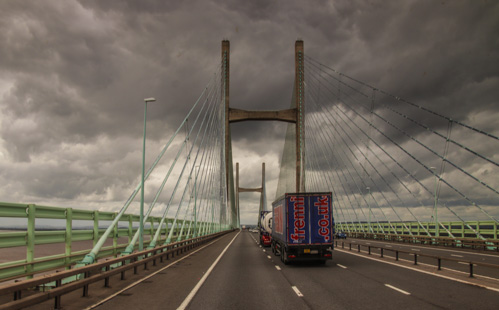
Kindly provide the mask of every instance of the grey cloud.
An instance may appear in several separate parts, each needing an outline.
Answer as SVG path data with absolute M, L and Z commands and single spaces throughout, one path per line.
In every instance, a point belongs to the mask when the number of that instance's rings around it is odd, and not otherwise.
M 0 150 L 3 162 L 2 171 L 18 188 L 14 197 L 5 187 L 2 200 L 47 198 L 104 200 L 110 190 L 115 200 L 126 199 L 138 177 L 143 119 L 143 98 L 154 96 L 158 101 L 148 107 L 148 142 L 158 147 L 173 132 L 220 65 L 220 41 L 227 37 L 231 42 L 231 107 L 251 110 L 284 109 L 290 106 L 294 72 L 294 41 L 300 37 L 305 43 L 305 54 L 347 74 L 409 100 L 491 132 L 497 132 L 497 124 L 491 116 L 497 113 L 497 100 L 499 51 L 497 37 L 499 5 L 491 2 L 461 1 L 392 1 L 275 1 L 193 1 L 159 1 L 3 1 L 0 5 L 0 71 L 0 83 L 6 82 L 0 102 Z M 234 162 L 242 162 L 249 153 L 256 167 L 244 167 L 247 181 L 259 182 L 261 162 L 266 160 L 268 167 L 275 167 L 280 160 L 285 130 L 284 124 L 250 122 L 231 125 L 235 154 Z M 446 124 L 428 117 L 425 122 L 444 131 Z M 401 128 L 416 136 L 421 130 L 407 122 Z M 19 167 L 30 163 L 39 181 L 30 180 L 29 169 Z M 278 172 L 268 171 L 268 182 L 275 186 Z M 396 132 L 393 137 L 401 144 L 409 138 Z M 394 106 L 398 104 L 380 96 L 378 103 Z M 253 206 L 255 197 L 248 195 L 244 199 L 248 206 Z M 419 117 L 413 110 L 404 107 L 403 112 Z M 82 153 L 61 150 L 83 147 Z M 51 165 L 47 158 L 65 164 Z M 151 148 L 148 160 L 154 159 Z

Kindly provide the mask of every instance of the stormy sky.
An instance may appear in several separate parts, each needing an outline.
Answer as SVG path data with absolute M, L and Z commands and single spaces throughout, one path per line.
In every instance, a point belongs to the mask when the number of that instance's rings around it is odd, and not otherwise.
M 282 109 L 290 107 L 294 74 L 294 41 L 301 38 L 304 42 L 306 54 L 353 77 L 493 134 L 499 135 L 499 4 L 495 1 L 223 1 L 194 0 L 190 1 L 97 1 L 36 1 L 2 0 L 0 6 L 0 201 L 41 204 L 107 211 L 117 211 L 139 182 L 142 151 L 143 99 L 151 96 L 158 100 L 148 108 L 147 139 L 147 160 L 150 164 L 220 65 L 221 40 L 228 39 L 231 45 L 231 107 L 251 110 Z M 273 200 L 286 128 L 286 124 L 249 122 L 232 124 L 234 162 L 241 162 L 242 187 L 258 187 L 261 179 L 261 163 L 266 162 L 269 200 Z M 241 194 L 242 223 L 253 223 L 259 196 L 249 194 Z

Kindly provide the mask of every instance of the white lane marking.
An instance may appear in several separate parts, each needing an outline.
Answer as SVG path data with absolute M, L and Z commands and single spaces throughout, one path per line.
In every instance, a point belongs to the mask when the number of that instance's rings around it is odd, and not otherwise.
M 91 305 L 83 310 L 90 310 L 95 308 L 110 300 L 118 295 L 148 279 L 155 275 L 185 259 L 199 251 L 213 244 L 214 243 L 219 241 L 221 239 L 217 239 L 212 242 L 208 244 L 207 244 L 187 255 L 175 261 L 155 272 L 131 284 L 119 291 L 111 295 L 95 304 Z
M 365 244 L 370 245 L 371 243 L 366 242 Z
M 265 248 L 264 250 L 263 248 L 263 252 L 266 252 Z
M 424 247 L 412 245 L 396 244 L 397 246 L 402 247 L 418 247 L 424 249 L 429 249 L 439 251 L 452 252 L 459 253 L 463 253 L 463 251 L 454 250 L 442 249 L 438 248 Z M 484 256 L 497 257 L 499 256 L 491 254 L 475 253 L 467 253 L 466 254 L 471 255 Z M 380 243 L 386 245 L 386 243 L 385 242 L 375 241 L 370 241 L 376 243 Z M 355 243 L 357 242 L 352 240 L 352 241 L 350 242 Z
M 347 267 L 340 264 L 338 264 L 336 265 L 344 269 L 347 269 Z
M 197 292 L 203 284 L 214 268 L 220 260 L 230 246 L 233 242 L 238 236 L 240 232 L 239 231 L 236 235 L 221 253 L 215 261 L 210 267 L 193 289 L 182 303 L 177 309 L 178 310 L 185 310 L 188 305 L 194 297 Z
M 412 251 L 418 251 L 419 252 L 421 250 L 417 249 L 413 249 L 411 248 Z
M 460 264 L 469 265 L 469 263 L 463 262 L 457 262 Z M 478 266 L 475 264 L 473 264 L 473 266 Z
M 391 248 L 393 246 L 387 245 L 386 246 L 386 247 L 390 247 Z
M 408 295 L 412 295 L 408 292 L 403 290 L 388 284 L 385 284 L 385 286 L 386 286 L 403 294 Z
M 298 296 L 299 297 L 303 297 L 303 295 L 298 289 L 296 286 L 292 286 L 292 288 Z
M 275 268 L 279 271 L 282 269 L 277 265 L 275 265 Z
M 461 258 L 465 257 L 461 255 L 451 254 L 451 256 L 455 257 L 459 257 Z
M 267 256 L 269 260 L 270 258 L 271 260 L 271 256 Z
M 344 250 L 336 248 L 335 251 L 337 251 L 352 255 L 357 256 L 364 258 L 399 267 L 430 275 L 450 280 L 475 286 L 481 287 L 490 290 L 494 291 L 499 292 L 499 289 L 475 283 L 462 280 L 430 272 L 414 268 L 408 266 L 404 266 L 399 264 L 386 261 L 372 257 L 366 256 L 348 251 L 349 250 Z

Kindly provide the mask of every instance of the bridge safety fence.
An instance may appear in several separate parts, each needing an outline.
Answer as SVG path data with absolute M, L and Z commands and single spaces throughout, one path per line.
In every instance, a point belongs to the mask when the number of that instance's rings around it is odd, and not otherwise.
M 499 269 L 499 265 L 480 262 L 481 261 L 475 261 L 455 258 L 445 257 L 434 255 L 424 254 L 412 251 L 402 250 L 378 246 L 358 244 L 359 243 L 354 244 L 350 242 L 340 241 L 336 240 L 334 246 L 338 248 L 340 243 L 342 249 L 345 249 L 345 243 L 350 251 L 356 248 L 357 252 L 361 253 L 362 247 L 366 251 L 368 255 L 371 255 L 373 249 L 378 249 L 380 257 L 384 258 L 386 252 L 390 252 L 394 253 L 395 260 L 399 262 L 400 254 L 412 255 L 414 260 L 414 265 L 418 265 L 418 258 L 423 257 L 434 259 L 436 263 L 437 270 L 442 270 L 442 261 L 461 263 L 467 264 L 469 267 L 469 276 L 474 278 L 475 272 L 475 267 L 481 267 L 495 269 Z
M 126 280 L 126 273 L 133 269 L 133 273 L 137 275 L 140 266 L 144 270 L 148 269 L 149 264 L 155 266 L 158 262 L 162 263 L 168 260 L 230 232 L 229 230 L 200 237 L 193 238 L 150 249 L 92 264 L 84 267 L 72 269 L 44 276 L 12 283 L 8 285 L 0 286 L 0 297 L 3 301 L 7 295 L 11 295 L 11 300 L 0 305 L 0 310 L 11 309 L 21 309 L 25 307 L 36 305 L 51 299 L 54 299 L 54 309 L 61 309 L 61 296 L 82 288 L 84 298 L 89 295 L 89 285 L 96 282 L 104 281 L 104 287 L 110 287 L 110 277 L 116 275 L 120 275 L 120 281 Z M 75 277 L 79 280 L 68 282 L 63 280 L 70 278 L 74 279 Z
M 109 222 L 113 220 L 117 213 L 94 210 L 85 210 L 28 204 L 0 203 L 0 218 L 15 220 L 21 220 L 23 224 L 12 227 L 0 227 L 0 251 L 2 260 L 0 264 L 0 281 L 7 281 L 23 277 L 32 278 L 35 274 L 61 268 L 69 269 L 71 265 L 82 260 L 103 234 Z M 139 227 L 139 215 L 125 214 L 108 239 L 105 246 L 99 253 L 98 258 L 109 257 L 117 257 L 127 246 Z M 181 229 L 181 223 L 172 226 L 173 219 L 168 219 L 163 226 L 160 240 L 164 241 L 171 230 L 174 237 L 172 242 L 190 238 L 192 233 Z M 151 236 L 157 230 L 161 217 L 149 217 L 144 234 Z M 49 256 L 40 256 L 37 252 L 44 253 L 50 252 Z M 47 224 L 54 222 L 58 225 L 52 226 Z M 12 257 L 14 260 L 5 261 Z

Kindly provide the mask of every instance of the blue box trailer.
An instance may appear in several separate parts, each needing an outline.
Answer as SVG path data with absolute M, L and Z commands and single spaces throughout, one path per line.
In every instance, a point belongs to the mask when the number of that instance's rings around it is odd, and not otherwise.
M 314 260 L 323 263 L 332 258 L 334 227 L 334 219 L 332 213 L 332 196 L 331 192 L 322 192 L 320 193 L 287 193 L 272 204 L 272 251 L 275 255 L 279 255 L 284 264 L 294 261 L 307 261 Z

